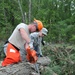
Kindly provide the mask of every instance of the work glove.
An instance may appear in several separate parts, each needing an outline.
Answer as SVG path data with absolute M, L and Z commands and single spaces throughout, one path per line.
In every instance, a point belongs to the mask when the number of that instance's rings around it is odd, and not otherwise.
M 30 41 L 29 46 L 31 50 L 35 48 L 33 48 L 33 43 L 31 42 Z
M 41 42 L 43 46 L 46 45 L 46 41 L 41 41 Z

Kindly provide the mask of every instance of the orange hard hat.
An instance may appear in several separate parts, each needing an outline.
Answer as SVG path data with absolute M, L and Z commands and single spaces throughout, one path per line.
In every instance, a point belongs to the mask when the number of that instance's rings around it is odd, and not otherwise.
M 43 27 L 43 23 L 39 20 L 34 19 L 34 23 L 36 23 L 38 31 L 40 31 Z

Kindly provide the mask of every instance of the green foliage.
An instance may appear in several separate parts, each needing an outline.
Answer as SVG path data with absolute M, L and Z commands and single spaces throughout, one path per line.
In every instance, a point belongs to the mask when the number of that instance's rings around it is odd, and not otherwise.
M 59 75 L 61 74 L 61 67 L 58 65 L 55 66 L 51 68 L 55 73 L 57 73 Z
M 75 35 L 72 35 L 72 38 L 70 38 L 71 43 L 75 43 Z
M 5 56 L 3 48 L 4 42 L 2 41 L 0 41 L 0 61 L 2 58 L 2 61 Z
M 48 67 L 46 68 L 45 69 L 41 74 L 42 75 L 54 75 L 55 74 L 52 70 L 52 69 Z
M 13 28 L 9 23 L 8 25 L 7 25 L 4 27 L 0 29 L 0 40 L 7 40 L 10 35 L 11 35 Z
M 47 45 L 45 47 L 43 47 L 43 54 L 50 57 L 51 60 L 51 62 L 49 66 L 50 67 L 50 70 L 48 70 L 45 72 L 45 70 L 42 75 L 44 74 L 47 75 L 48 73 L 51 73 L 51 70 L 52 70 L 52 73 L 56 73 L 57 75 L 74 75 L 75 74 L 75 71 L 74 68 L 75 68 L 75 48 L 74 45 L 69 45 L 69 44 L 49 44 L 49 45 Z M 49 72 L 47 73 L 47 72 Z M 53 74 L 52 75 L 53 75 Z
M 75 5 L 75 1 L 73 0 L 67 0 L 69 1 L 65 0 L 66 1 L 60 0 L 37 0 L 39 1 L 32 0 L 31 3 L 31 20 L 33 20 L 35 18 L 41 20 L 43 22 L 44 26 L 45 27 L 47 28 L 49 32 L 48 31 L 48 35 L 47 39 L 45 36 L 45 40 L 47 41 L 56 42 L 68 42 L 72 43 L 71 40 L 75 40 L 74 39 L 73 35 L 75 35 L 75 11 L 74 7 Z M 7 0 L 3 0 L 1 1 L 0 2 L 0 7 L 1 5 L 0 10 L 0 31 L 1 33 L 0 32 L 1 37 L 0 35 L 1 39 L 3 35 L 3 40 L 4 40 L 6 36 L 7 39 L 7 35 L 6 34 L 4 38 L 4 32 L 5 34 L 7 29 L 13 31 L 11 29 L 15 28 L 16 25 L 23 21 L 23 17 L 19 6 L 18 0 L 14 0 L 10 1 L 12 0 L 5 1 Z M 24 22 L 28 23 L 29 17 L 29 1 L 27 0 L 20 0 L 21 5 L 23 12 L 24 18 L 27 18 L 25 19 L 26 21 Z M 8 25 L 9 23 L 9 27 L 10 28 L 7 28 L 8 26 L 5 25 Z M 26 16 L 24 15 L 26 12 Z M 9 36 L 11 32 L 10 32 L 8 36 Z

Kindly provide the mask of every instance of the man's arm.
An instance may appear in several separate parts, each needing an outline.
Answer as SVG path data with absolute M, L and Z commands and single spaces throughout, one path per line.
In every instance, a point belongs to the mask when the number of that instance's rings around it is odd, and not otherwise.
M 44 47 L 45 43 L 43 39 L 43 36 L 41 42 Z
M 31 42 L 30 41 L 30 39 L 26 31 L 22 28 L 19 29 L 19 30 L 22 37 L 26 42 L 27 43 Z
M 33 43 L 37 40 L 38 34 L 37 32 L 33 32 L 35 33 L 31 33 L 30 36 L 31 42 L 30 43 L 34 50 L 34 48 Z M 37 43 L 37 42 L 36 41 L 36 43 Z
M 22 37 L 26 42 L 25 46 L 24 46 L 26 50 L 29 46 L 30 40 L 30 39 L 26 31 L 22 28 L 19 29 L 19 30 Z
M 39 46 L 38 47 L 40 55 L 41 56 L 43 56 L 41 48 L 41 45 L 42 37 L 40 37 L 38 43 L 39 41 Z

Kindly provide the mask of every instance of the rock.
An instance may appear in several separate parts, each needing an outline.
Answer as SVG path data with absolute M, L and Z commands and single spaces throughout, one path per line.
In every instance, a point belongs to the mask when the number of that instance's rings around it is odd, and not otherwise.
M 4 67 L 0 68 L 0 75 L 29 75 L 31 73 L 31 69 L 29 65 L 25 62 L 26 63 L 21 62 L 23 63 L 19 63 L 17 64 L 11 65 Z
M 0 67 L 2 62 L 3 61 L 0 61 Z
M 50 61 L 49 57 L 45 56 L 47 57 L 40 57 L 37 62 L 39 64 L 44 66 L 48 66 L 50 64 L 51 60 Z
M 7 67 L 2 67 L 0 64 L 0 75 L 40 75 L 41 71 L 44 70 L 44 66 L 45 66 L 49 64 L 50 64 L 51 60 L 47 57 L 43 57 L 39 58 L 37 62 L 34 64 L 32 64 L 26 61 L 20 62 L 16 64 L 5 66 Z M 35 65 L 39 66 L 38 67 L 39 68 L 34 68 L 36 67 Z M 38 69 L 39 71 L 36 70 Z M 1 62 L 0 61 L 0 63 L 1 63 Z
M 41 75 L 35 72 L 32 72 L 31 75 Z

